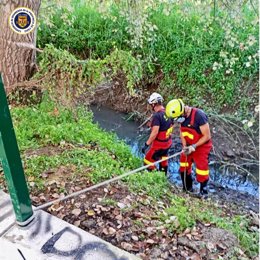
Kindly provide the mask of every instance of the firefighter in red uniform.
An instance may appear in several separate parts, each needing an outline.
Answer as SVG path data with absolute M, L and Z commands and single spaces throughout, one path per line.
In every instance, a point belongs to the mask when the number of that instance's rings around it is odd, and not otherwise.
M 161 159 L 166 158 L 169 150 L 172 144 L 172 140 L 171 136 L 173 128 L 172 124 L 172 120 L 167 118 L 165 115 L 165 109 L 162 104 L 163 100 L 162 96 L 158 93 L 154 93 L 148 98 L 148 103 L 151 107 L 154 112 L 151 121 L 151 132 L 149 137 L 142 149 L 142 151 L 144 154 L 149 146 L 151 146 L 145 155 L 144 164 L 147 165 Z M 167 176 L 168 164 L 168 160 L 161 162 L 158 169 L 164 171 Z M 148 168 L 149 170 L 153 170 L 157 167 L 154 165 Z
M 207 115 L 201 110 L 193 107 L 185 106 L 181 99 L 173 99 L 167 104 L 166 109 L 166 113 L 167 117 L 172 118 L 181 124 L 180 132 L 183 148 L 183 152 L 180 157 L 180 172 L 182 180 L 183 186 L 184 191 L 193 191 L 192 182 L 193 182 L 191 174 L 193 161 L 196 165 L 196 176 L 197 180 L 200 184 L 200 193 L 202 196 L 208 194 L 207 188 L 207 184 L 209 179 L 209 172 L 208 157 L 212 147 L 211 135 Z

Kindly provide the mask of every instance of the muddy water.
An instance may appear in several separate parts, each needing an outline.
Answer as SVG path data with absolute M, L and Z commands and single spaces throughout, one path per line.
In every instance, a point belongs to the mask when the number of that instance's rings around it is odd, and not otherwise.
M 104 107 L 90 106 L 94 116 L 94 122 L 98 123 L 100 127 L 117 135 L 119 139 L 124 140 L 130 147 L 133 154 L 142 158 L 143 156 L 140 149 L 149 136 L 149 132 L 142 132 L 138 131 L 139 124 L 131 120 L 130 116 Z M 210 159 L 210 177 L 209 188 L 212 193 L 216 192 L 216 187 L 227 188 L 232 191 L 239 191 L 239 193 L 249 194 L 255 197 L 258 197 L 259 190 L 257 172 L 253 172 L 246 176 L 238 173 L 234 170 L 226 169 L 222 168 L 214 163 L 214 159 Z M 178 172 L 179 165 L 178 158 L 174 158 L 169 161 L 169 171 L 170 181 L 178 185 L 181 185 L 181 181 Z M 175 142 L 170 152 L 171 155 L 181 150 L 180 144 Z M 197 185 L 195 180 L 195 186 L 199 187 L 197 182 Z

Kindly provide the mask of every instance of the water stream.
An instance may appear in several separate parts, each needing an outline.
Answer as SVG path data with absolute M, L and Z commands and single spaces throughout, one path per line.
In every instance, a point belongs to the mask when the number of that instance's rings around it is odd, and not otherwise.
M 90 106 L 94 116 L 94 122 L 98 123 L 100 127 L 108 131 L 115 133 L 119 139 L 124 140 L 131 148 L 132 153 L 137 156 L 143 158 L 143 155 L 140 150 L 144 143 L 147 139 L 149 135 L 149 132 L 139 132 L 138 129 L 139 124 L 129 119 L 129 115 L 112 110 L 108 108 L 104 107 Z M 258 179 L 258 175 L 257 171 L 256 171 L 249 175 L 240 174 L 234 171 L 230 171 L 229 169 L 222 168 L 210 160 L 210 183 L 214 183 L 214 185 L 209 185 L 211 192 L 214 192 L 214 186 L 219 186 L 255 196 L 258 197 L 259 191 Z M 181 185 L 180 177 L 178 172 L 179 166 L 178 158 L 174 158 L 171 160 L 169 160 L 169 171 L 170 181 L 178 185 Z M 169 152 L 172 154 L 181 150 L 181 146 L 175 145 L 174 148 Z M 195 180 L 195 184 L 198 188 L 198 184 Z

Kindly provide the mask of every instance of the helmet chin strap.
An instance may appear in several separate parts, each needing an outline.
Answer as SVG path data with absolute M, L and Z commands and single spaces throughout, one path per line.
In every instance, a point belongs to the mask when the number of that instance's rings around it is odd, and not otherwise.
M 189 116 L 191 112 L 191 108 L 189 106 L 185 106 L 184 108 L 184 112 L 182 116 L 186 117 L 190 117 Z

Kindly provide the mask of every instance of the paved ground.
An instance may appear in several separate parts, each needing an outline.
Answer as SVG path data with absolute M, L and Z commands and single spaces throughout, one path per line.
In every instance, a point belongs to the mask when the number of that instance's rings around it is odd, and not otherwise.
M 36 212 L 34 220 L 26 227 L 20 227 L 15 223 L 15 219 L 9 195 L 6 194 L 0 190 L 0 259 L 3 260 L 51 260 L 58 259 L 89 260 L 135 260 L 140 259 L 135 256 L 128 253 L 83 230 L 76 227 L 43 211 Z

